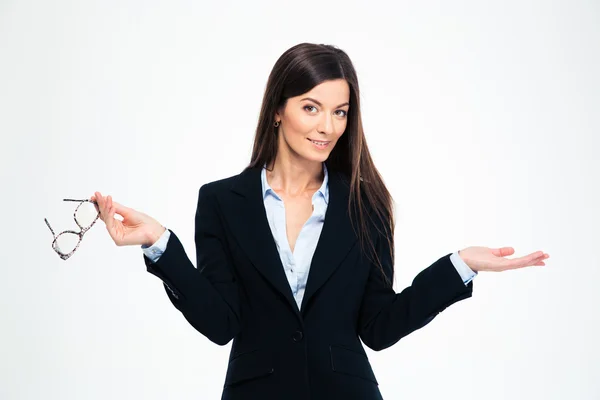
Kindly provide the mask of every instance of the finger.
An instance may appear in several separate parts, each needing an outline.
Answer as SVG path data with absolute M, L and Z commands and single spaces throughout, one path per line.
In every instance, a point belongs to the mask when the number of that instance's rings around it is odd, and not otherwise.
M 544 253 L 542 251 L 538 251 L 529 255 L 529 265 L 531 265 L 535 262 L 539 261 L 539 259 L 544 257 Z
M 511 259 L 504 259 L 508 261 L 507 262 L 505 269 L 511 269 L 509 270 L 522 268 L 533 264 L 534 260 L 529 257 L 531 256 L 524 256 L 522 257 Z
M 116 205 L 111 196 L 110 202 L 110 206 L 109 217 L 114 220 L 115 220 L 114 216 L 116 213 Z
M 498 249 L 497 249 L 500 254 L 501 257 L 509 256 L 515 253 L 514 248 L 510 247 L 502 247 Z
M 542 261 L 550 256 L 547 255 L 542 252 L 531 253 L 533 254 L 537 254 L 540 256 L 531 259 L 531 255 L 523 258 L 527 259 L 522 261 L 520 267 L 538 266 L 547 265 Z M 542 254 L 540 255 L 538 254 L 540 253 Z
M 104 204 L 104 199 L 101 194 L 100 192 L 95 192 L 95 197 L 98 203 L 100 209 L 101 211 Z
M 532 265 L 532 263 L 538 261 L 536 260 L 545 255 L 542 251 L 538 251 L 525 256 L 524 256 L 511 260 L 512 261 L 519 265 L 523 266 Z
M 114 218 L 112 218 L 111 213 L 111 207 L 112 199 L 110 195 L 106 196 L 105 209 L 106 216 L 105 214 L 107 228 L 111 234 L 111 237 L 113 232 L 114 224 Z
M 94 206 L 98 213 L 99 211 L 100 213 L 100 208 L 96 199 L 95 195 L 92 195 L 89 200 L 93 203 Z
M 98 210 L 100 213 L 100 219 L 105 222 L 105 218 L 103 210 L 103 199 L 100 192 L 96 191 L 94 195 L 94 199 L 95 198 L 97 202 L 97 206 Z
M 492 248 L 490 249 L 493 255 L 497 257 L 504 257 L 509 256 L 514 254 L 514 248 L 510 247 L 503 247 L 499 248 Z
M 113 201 L 112 203 L 114 208 L 114 212 L 124 217 L 126 217 L 130 215 L 134 210 L 119 203 Z
M 110 200 L 109 201 L 110 205 L 109 206 L 108 217 L 112 219 L 114 219 L 115 210 L 114 203 L 111 196 L 109 196 Z
M 546 265 L 544 261 L 545 259 L 549 258 L 549 255 L 545 253 L 544 254 L 544 255 L 540 257 L 536 260 L 534 265 Z
M 101 210 L 101 212 L 105 219 L 109 218 L 108 217 L 109 209 L 108 195 L 102 197 Z

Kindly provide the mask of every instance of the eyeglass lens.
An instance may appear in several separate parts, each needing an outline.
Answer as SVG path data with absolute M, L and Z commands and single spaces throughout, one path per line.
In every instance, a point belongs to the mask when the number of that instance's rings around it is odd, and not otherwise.
M 82 202 L 75 211 L 75 220 L 83 232 L 89 229 L 98 215 L 98 210 L 94 204 L 90 202 Z M 80 235 L 74 232 L 67 231 L 58 235 L 56 239 L 55 246 L 58 251 L 64 254 L 68 254 L 75 249 L 80 240 Z

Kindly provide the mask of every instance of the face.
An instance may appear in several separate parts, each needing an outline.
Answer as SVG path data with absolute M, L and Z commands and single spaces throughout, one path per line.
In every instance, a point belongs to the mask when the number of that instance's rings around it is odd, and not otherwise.
M 288 99 L 283 110 L 276 114 L 275 121 L 281 121 L 278 129 L 279 139 L 279 152 L 288 152 L 292 158 L 296 157 L 305 160 L 322 162 L 326 160 L 340 137 L 344 133 L 347 123 L 350 91 L 348 83 L 342 78 L 321 83 L 308 92 Z

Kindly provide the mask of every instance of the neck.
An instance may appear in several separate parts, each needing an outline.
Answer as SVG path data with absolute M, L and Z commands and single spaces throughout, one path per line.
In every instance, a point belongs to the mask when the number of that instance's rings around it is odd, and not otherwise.
M 279 153 L 274 162 L 267 166 L 266 174 L 268 183 L 276 192 L 290 196 L 299 196 L 308 193 L 312 194 L 319 189 L 323 182 L 324 176 L 322 162 L 309 160 L 294 160 Z

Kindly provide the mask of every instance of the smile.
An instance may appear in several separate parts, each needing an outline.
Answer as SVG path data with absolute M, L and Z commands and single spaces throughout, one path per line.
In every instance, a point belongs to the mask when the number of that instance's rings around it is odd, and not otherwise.
M 318 141 L 310 139 L 306 139 L 308 140 L 315 145 L 315 147 L 319 149 L 323 149 L 327 147 L 329 145 L 330 141 Z

